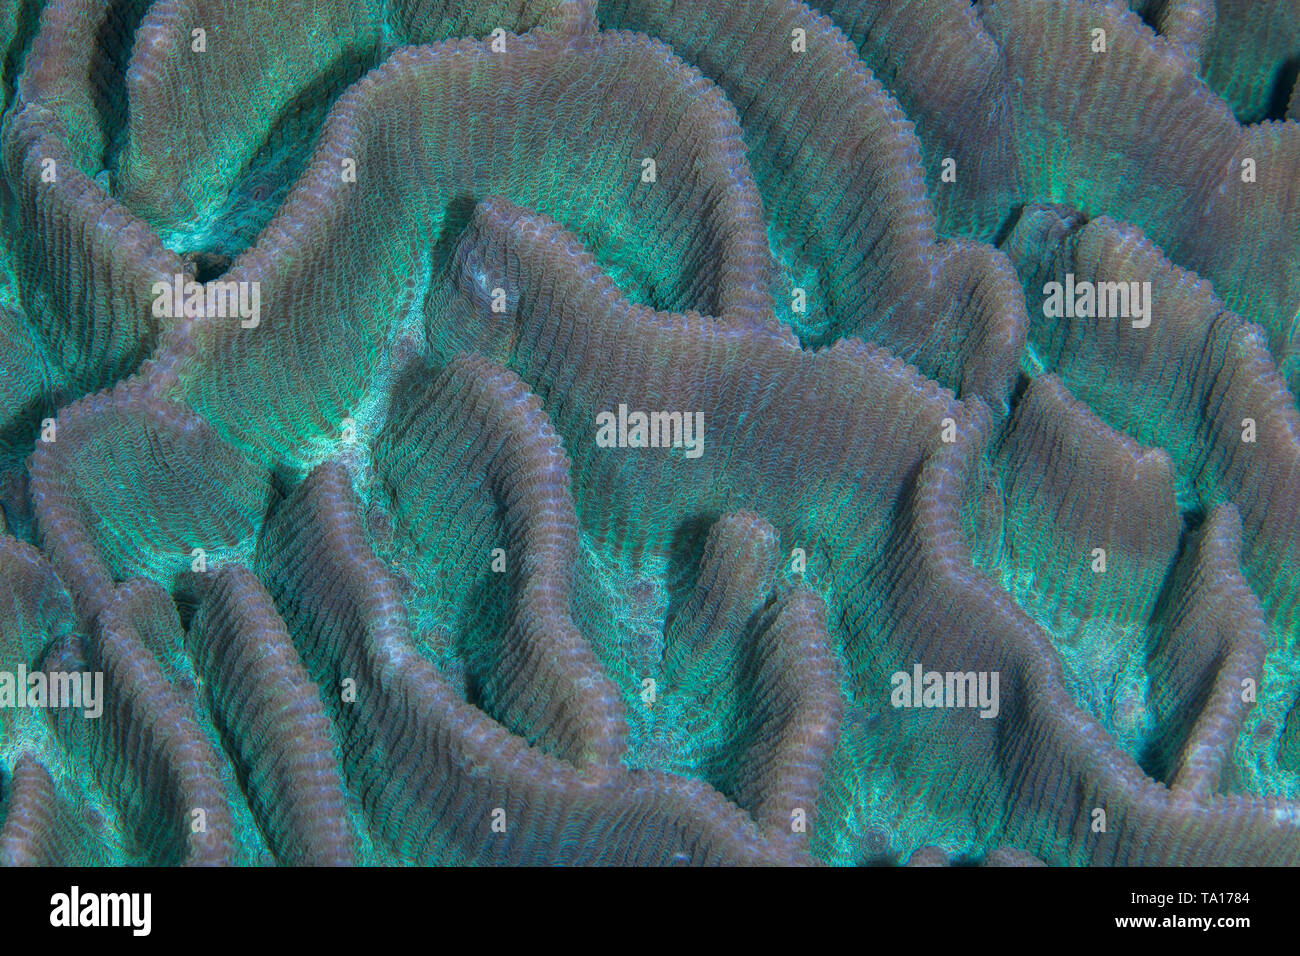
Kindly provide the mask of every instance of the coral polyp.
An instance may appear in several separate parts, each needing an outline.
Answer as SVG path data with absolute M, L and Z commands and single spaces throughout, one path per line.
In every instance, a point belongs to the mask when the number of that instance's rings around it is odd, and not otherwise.
M 0 126 L 0 341 L 0 864 L 838 864 L 1132 865 L 1300 863 L 1300 261 L 1300 5 L 1293 0 L 902 0 L 528 0 L 524 2 L 91 0 L 0 0 L 5 108 Z

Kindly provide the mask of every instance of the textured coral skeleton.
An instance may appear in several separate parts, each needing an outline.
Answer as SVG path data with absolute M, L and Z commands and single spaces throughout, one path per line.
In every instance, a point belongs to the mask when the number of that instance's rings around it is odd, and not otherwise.
M 0 286 L 0 673 L 103 674 L 103 711 L 6 705 L 0 679 L 0 864 L 1271 864 L 1300 862 L 1300 340 L 1300 2 L 1290 0 L 482 0 L 0 0 L 3 84 Z M 622 407 L 703 414 L 705 449 L 598 447 L 596 416 Z M 893 706 L 890 676 L 913 669 L 1000 675 L 997 711 Z M 1151 284 L 1150 326 L 1114 314 L 1051 316 L 1045 289 L 1066 282 Z M 175 282 L 258 291 L 257 318 L 158 305 Z

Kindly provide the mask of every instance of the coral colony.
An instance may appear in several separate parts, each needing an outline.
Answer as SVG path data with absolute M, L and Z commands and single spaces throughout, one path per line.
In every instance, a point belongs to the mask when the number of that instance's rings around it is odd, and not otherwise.
M 413 0 L 0 0 L 3 84 L 0 281 L 0 862 L 7 864 L 1271 864 L 1300 862 L 1300 168 L 1300 0 L 545 0 L 438 3 Z M 148 925 L 146 908 L 68 884 L 59 925 Z

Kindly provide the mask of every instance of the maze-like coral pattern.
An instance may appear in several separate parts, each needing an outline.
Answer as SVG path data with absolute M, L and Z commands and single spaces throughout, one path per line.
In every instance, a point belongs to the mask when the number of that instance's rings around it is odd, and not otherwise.
M 5 109 L 0 127 L 0 339 L 0 864 L 132 864 L 1253 864 L 1300 863 L 1300 258 L 1300 4 L 1293 0 L 486 0 L 0 0 Z M 926 671 L 952 676 L 934 701 L 898 691 Z M 52 689 L 81 674 L 99 698 L 63 707 Z M 610 442 L 651 412 L 649 437 Z

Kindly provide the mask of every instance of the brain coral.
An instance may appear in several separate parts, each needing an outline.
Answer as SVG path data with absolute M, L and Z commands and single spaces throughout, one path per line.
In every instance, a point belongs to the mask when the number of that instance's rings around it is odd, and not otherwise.
M 807 864 L 1268 864 L 1300 862 L 1300 115 L 1299 0 L 481 0 L 0 0 L 4 111 L 0 134 L 0 340 L 0 862 L 7 864 Z

